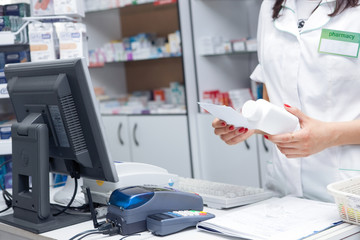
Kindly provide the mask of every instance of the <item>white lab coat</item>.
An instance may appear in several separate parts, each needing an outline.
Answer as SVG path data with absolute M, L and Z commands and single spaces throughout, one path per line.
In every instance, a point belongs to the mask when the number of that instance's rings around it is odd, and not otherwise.
M 259 64 L 251 76 L 253 80 L 262 82 L 266 84 L 269 97 L 271 102 L 282 107 L 287 104 L 298 108 L 308 116 L 323 121 L 348 121 L 360 118 L 360 59 L 319 53 L 318 48 L 322 28 L 360 33 L 360 7 L 347 9 L 341 14 L 331 18 L 327 15 L 333 12 L 335 5 L 335 0 L 323 1 L 316 11 L 311 15 L 300 34 L 297 27 L 296 0 L 286 0 L 286 5 L 279 14 L 283 15 L 274 21 L 271 16 L 274 0 L 264 0 L 260 12 L 258 34 L 258 50 Z M 328 184 L 342 179 L 352 177 L 360 174 L 360 145 L 345 145 L 347 146 L 332 147 L 321 152 L 305 158 L 288 159 L 274 146 L 273 157 L 267 164 L 267 172 L 266 187 L 275 190 L 284 195 L 292 195 L 326 201 L 333 201 L 332 196 L 325 190 Z

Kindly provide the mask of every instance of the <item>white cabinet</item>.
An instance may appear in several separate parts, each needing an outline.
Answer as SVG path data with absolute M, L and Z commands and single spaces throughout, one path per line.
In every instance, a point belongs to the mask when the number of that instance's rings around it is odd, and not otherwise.
M 262 135 L 258 135 L 257 137 L 258 147 L 258 153 L 260 168 L 260 177 L 261 187 L 265 187 L 266 175 L 267 164 L 272 164 L 271 157 L 272 159 L 272 152 L 273 146 L 272 148 L 273 143 L 265 139 Z
M 190 153 L 189 136 L 186 115 L 158 115 L 154 116 L 136 115 L 130 115 L 128 116 L 103 116 L 108 142 L 113 159 L 117 159 L 121 161 L 130 161 L 146 163 L 164 168 L 170 172 L 185 177 L 191 177 L 191 164 Z
M 259 164 L 257 154 L 257 148 L 256 137 L 254 136 L 250 138 L 245 142 L 236 145 L 230 146 L 224 143 L 219 137 L 215 135 L 211 124 L 214 118 L 210 115 L 206 114 L 199 114 L 199 118 L 200 154 L 201 158 L 200 163 L 202 177 L 207 180 L 243 185 L 258 187 L 260 186 Z
M 184 177 L 191 177 L 191 167 L 187 118 L 185 115 L 181 116 L 159 115 L 157 116 L 129 116 L 129 123 L 132 134 L 131 135 L 133 161 L 151 164 L 167 169 L 169 172 L 177 174 Z
M 111 115 L 107 116 L 105 114 L 102 118 L 104 124 L 106 135 L 107 144 L 109 148 L 111 156 L 113 161 L 129 162 L 132 158 L 131 157 L 130 140 L 129 133 L 128 116 L 118 116 L 120 115 L 115 116 Z

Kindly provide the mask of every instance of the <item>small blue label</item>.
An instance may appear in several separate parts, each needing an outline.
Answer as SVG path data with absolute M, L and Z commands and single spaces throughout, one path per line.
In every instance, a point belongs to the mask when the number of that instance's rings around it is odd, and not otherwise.
M 80 33 L 76 32 L 77 33 L 71 33 L 71 37 L 74 38 L 80 38 Z
M 47 33 L 48 34 L 42 34 L 42 39 L 51 39 L 51 35 Z

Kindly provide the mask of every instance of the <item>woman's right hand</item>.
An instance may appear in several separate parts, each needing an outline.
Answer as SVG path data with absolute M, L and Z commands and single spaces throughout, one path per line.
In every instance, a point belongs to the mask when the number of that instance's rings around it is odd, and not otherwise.
M 228 124 L 224 121 L 217 118 L 216 117 L 212 123 L 212 128 L 213 126 L 214 130 L 215 135 L 218 135 L 226 144 L 230 145 L 234 145 L 238 143 L 242 142 L 254 134 L 255 130 L 250 130 L 247 128 L 242 127 L 238 128 L 236 128 L 232 125 L 226 125 Z

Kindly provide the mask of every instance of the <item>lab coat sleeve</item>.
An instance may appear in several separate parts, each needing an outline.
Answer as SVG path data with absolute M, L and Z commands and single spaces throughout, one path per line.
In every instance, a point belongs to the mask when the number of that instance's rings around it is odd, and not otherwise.
M 258 61 L 259 63 L 254 70 L 250 76 L 250 79 L 257 82 L 264 83 L 265 80 L 263 76 L 263 71 L 261 63 L 262 61 L 261 52 L 262 54 L 262 38 L 263 28 L 264 24 L 262 23 L 263 19 L 263 13 L 265 10 L 264 3 L 263 3 L 260 10 L 258 22 L 257 37 L 257 51 Z

